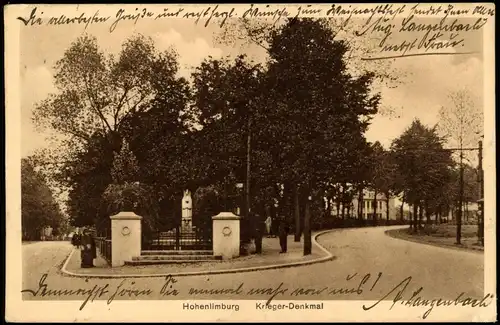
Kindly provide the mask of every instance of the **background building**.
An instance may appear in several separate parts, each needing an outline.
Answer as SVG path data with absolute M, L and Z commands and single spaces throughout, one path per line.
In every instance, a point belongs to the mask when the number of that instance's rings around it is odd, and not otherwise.
M 399 219 L 399 207 L 401 203 L 398 201 L 396 197 L 390 197 L 388 202 L 384 194 L 378 193 L 376 201 L 375 200 L 375 195 L 374 191 L 368 190 L 364 190 L 363 199 L 362 218 L 366 220 L 371 220 L 375 211 L 375 204 L 377 207 L 376 211 L 377 219 L 387 219 L 387 209 L 389 209 L 389 219 L 394 220 Z M 347 207 L 345 208 L 346 217 L 358 218 L 358 203 L 359 199 L 356 195 Z M 341 213 L 343 205 L 342 202 L 338 207 L 338 212 L 336 203 L 332 201 L 332 210 L 331 214 L 335 217 L 341 217 Z
M 362 217 L 366 220 L 371 220 L 375 211 L 376 206 L 376 216 L 378 220 L 387 218 L 387 212 L 389 209 L 389 220 L 396 220 L 398 216 L 398 208 L 396 204 L 396 200 L 394 197 L 390 197 L 388 201 L 384 194 L 378 193 L 375 201 L 375 192 L 370 190 L 364 190 L 363 197 Z M 357 196 L 352 200 L 353 214 L 354 216 L 358 216 L 358 203 L 359 199 Z

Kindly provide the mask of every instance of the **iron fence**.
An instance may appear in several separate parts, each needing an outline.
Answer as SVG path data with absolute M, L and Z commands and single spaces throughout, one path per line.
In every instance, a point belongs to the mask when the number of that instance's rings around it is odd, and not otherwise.
M 107 239 L 106 237 L 96 237 L 95 239 L 97 248 L 99 252 L 107 262 L 111 264 L 112 250 L 112 243 L 111 239 Z
M 159 230 L 142 235 L 142 249 L 145 250 L 212 250 L 212 229 L 200 229 L 196 228 L 190 229 L 184 229 L 178 226 L 165 231 Z

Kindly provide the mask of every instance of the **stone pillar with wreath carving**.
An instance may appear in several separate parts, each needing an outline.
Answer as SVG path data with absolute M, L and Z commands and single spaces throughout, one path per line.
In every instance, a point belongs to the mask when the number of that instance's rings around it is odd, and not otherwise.
M 217 215 L 212 217 L 213 225 L 213 252 L 214 256 L 222 256 L 223 259 L 230 259 L 239 257 L 240 253 L 240 217 L 230 212 L 222 212 Z
M 142 235 L 141 223 L 142 217 L 137 215 L 133 212 L 121 212 L 116 215 L 111 216 L 111 236 L 112 244 L 111 267 L 122 266 L 128 261 L 132 260 L 132 257 L 141 255 L 141 233 Z

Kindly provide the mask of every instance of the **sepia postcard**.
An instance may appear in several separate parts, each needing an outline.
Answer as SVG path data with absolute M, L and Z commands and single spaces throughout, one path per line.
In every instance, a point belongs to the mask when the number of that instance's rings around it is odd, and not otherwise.
M 490 3 L 215 4 L 18 4 L 5 6 L 6 254 L 6 321 L 15 322 L 444 322 L 492 322 L 497 320 L 496 263 L 495 74 L 495 5 Z

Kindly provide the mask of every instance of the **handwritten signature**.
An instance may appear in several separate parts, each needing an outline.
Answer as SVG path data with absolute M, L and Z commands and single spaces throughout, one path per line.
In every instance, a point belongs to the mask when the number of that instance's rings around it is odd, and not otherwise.
M 454 55 L 471 54 L 475 52 L 458 50 L 465 46 L 465 35 L 469 32 L 479 31 L 488 23 L 488 18 L 478 17 L 467 20 L 462 20 L 456 17 L 462 14 L 469 14 L 467 10 L 454 9 L 452 5 L 444 8 L 440 6 L 436 7 L 430 6 L 425 9 L 419 8 L 418 4 L 409 8 L 409 13 L 405 17 L 401 17 L 406 5 L 395 8 L 390 7 L 379 7 L 380 16 L 374 19 L 375 10 L 360 29 L 354 32 L 359 37 L 371 34 L 383 35 L 377 45 L 382 56 L 363 58 L 363 60 L 370 60 L 389 59 L 413 56 L 428 55 Z M 474 12 L 484 12 L 484 8 L 475 7 Z M 397 40 L 391 39 L 397 34 Z M 335 9 L 340 12 L 341 8 Z
M 456 299 L 452 300 L 448 300 L 440 298 L 436 299 L 425 299 L 420 295 L 423 290 L 423 286 L 413 292 L 409 299 L 405 300 L 404 298 L 404 294 L 408 286 L 412 282 L 412 277 L 410 276 L 399 283 L 386 294 L 372 305 L 363 305 L 363 310 L 367 311 L 377 306 L 381 302 L 388 299 L 391 295 L 395 295 L 392 301 L 393 303 L 390 308 L 391 309 L 399 302 L 406 307 L 418 307 L 422 306 L 429 307 L 423 315 L 424 320 L 428 317 L 432 311 L 434 307 L 445 306 L 445 307 L 454 306 L 489 307 L 494 298 L 494 294 L 487 294 L 480 300 L 475 298 L 467 297 L 463 292 L 458 295 Z

